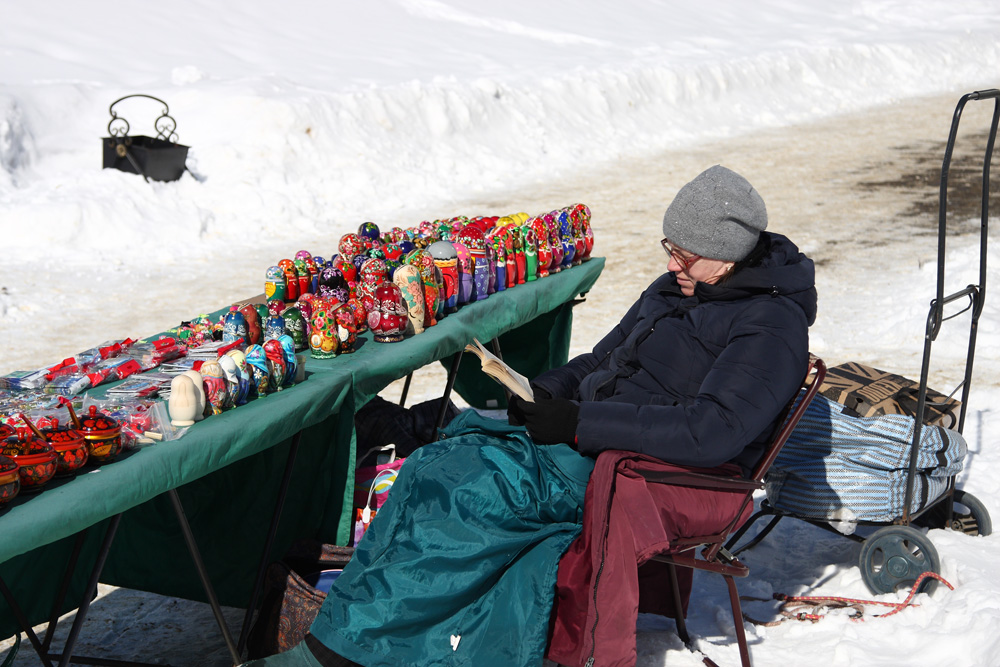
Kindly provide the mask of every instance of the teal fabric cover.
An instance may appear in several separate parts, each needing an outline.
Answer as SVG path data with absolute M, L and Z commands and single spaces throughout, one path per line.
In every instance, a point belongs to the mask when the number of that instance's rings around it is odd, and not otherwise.
M 533 443 L 522 427 L 514 427 L 467 410 L 446 428 L 447 439 L 425 446 L 406 459 L 387 501 L 371 524 L 354 557 L 335 584 L 310 632 L 338 654 L 368 666 L 468 665 L 478 667 L 506 667 L 542 664 L 559 559 L 581 530 L 585 490 L 595 462 L 564 445 L 542 446 Z

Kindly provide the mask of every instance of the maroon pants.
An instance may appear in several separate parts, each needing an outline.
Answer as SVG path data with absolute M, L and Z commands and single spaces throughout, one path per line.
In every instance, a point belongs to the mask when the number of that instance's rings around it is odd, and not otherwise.
M 635 469 L 690 470 L 641 455 L 620 451 L 606 451 L 600 455 L 586 492 L 582 532 L 559 562 L 556 597 L 552 614 L 548 658 L 563 665 L 584 667 L 591 656 L 598 667 L 632 666 L 636 661 L 635 631 L 638 612 L 673 616 L 672 593 L 666 565 L 648 560 L 654 555 L 675 550 L 673 545 L 678 537 L 705 535 L 723 530 L 739 510 L 746 493 L 647 483 Z M 691 588 L 692 570 L 678 568 L 679 586 L 685 614 Z M 738 467 L 730 465 L 698 472 L 738 476 Z M 749 504 L 740 520 L 745 521 L 753 507 Z

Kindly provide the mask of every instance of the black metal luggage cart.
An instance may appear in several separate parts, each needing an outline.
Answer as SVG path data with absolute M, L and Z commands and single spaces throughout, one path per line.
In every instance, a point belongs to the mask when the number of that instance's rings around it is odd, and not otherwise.
M 979 319 L 983 311 L 986 293 L 990 166 L 1000 118 L 1000 90 L 988 89 L 967 94 L 960 98 L 954 114 L 942 166 L 940 188 L 936 294 L 931 303 L 926 325 L 918 396 L 902 514 L 889 522 L 857 521 L 858 526 L 870 526 L 876 529 L 865 537 L 855 534 L 845 535 L 829 525 L 830 517 L 805 516 L 778 508 L 765 499 L 758 510 L 727 543 L 726 548 L 736 555 L 762 541 L 783 517 L 794 517 L 863 544 L 859 561 L 863 581 L 873 593 L 880 594 L 911 587 L 923 572 L 940 572 L 940 557 L 922 528 L 948 528 L 972 535 L 989 535 L 992 530 L 990 516 L 984 505 L 973 495 L 956 487 L 954 475 L 947 480 L 946 490 L 912 513 L 919 444 L 928 408 L 934 406 L 928 399 L 928 383 L 932 348 L 945 322 L 969 312 L 968 346 L 964 376 L 951 395 L 961 390 L 961 411 L 953 430 L 963 433 L 970 391 Z M 982 191 L 978 282 L 950 294 L 945 295 L 948 175 L 962 113 L 968 102 L 994 100 L 992 119 L 987 138 L 982 173 Z M 766 526 L 743 546 L 735 547 L 755 522 L 765 516 L 771 517 Z M 920 590 L 930 593 L 937 583 L 933 578 L 927 578 Z

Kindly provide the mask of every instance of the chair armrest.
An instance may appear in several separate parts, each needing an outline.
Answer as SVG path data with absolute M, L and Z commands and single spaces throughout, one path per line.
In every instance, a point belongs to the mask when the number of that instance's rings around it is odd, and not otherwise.
M 670 471 L 659 471 L 635 469 L 647 482 L 670 485 L 712 489 L 747 491 L 753 491 L 765 488 L 764 484 L 754 480 L 735 477 L 727 477 L 687 471 L 674 470 Z

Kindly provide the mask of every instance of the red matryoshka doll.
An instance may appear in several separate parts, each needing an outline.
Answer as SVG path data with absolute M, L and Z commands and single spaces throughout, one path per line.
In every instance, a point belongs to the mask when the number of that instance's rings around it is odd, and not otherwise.
M 295 259 L 294 264 L 298 283 L 299 295 L 312 292 L 312 278 L 305 260 L 301 259 Z M 297 299 L 291 299 L 292 302 Z
M 347 262 L 353 262 L 354 257 L 364 252 L 366 248 L 365 242 L 357 234 L 349 233 L 342 236 L 338 244 L 338 251 L 340 256 Z
M 375 307 L 368 312 L 368 321 L 369 327 L 372 331 L 375 342 L 385 343 L 398 342 L 403 340 L 406 327 L 409 322 L 405 303 L 401 292 L 398 286 L 390 282 L 386 282 L 379 285 L 375 292 Z
M 538 246 L 536 236 L 534 229 L 531 225 L 527 223 L 519 227 L 523 241 L 525 256 L 525 265 L 526 269 L 525 282 L 535 281 L 538 276 Z
M 549 273 L 558 273 L 561 269 L 561 265 L 564 253 L 557 222 L 552 214 L 550 213 L 541 217 L 546 226 L 548 233 L 548 238 L 552 255 L 552 261 L 549 267 Z
M 443 240 L 431 244 L 427 249 L 435 264 L 442 274 L 445 288 L 444 299 L 444 313 L 457 313 L 459 294 L 459 282 L 458 255 L 455 247 L 451 242 Z
M 485 236 L 482 230 L 478 225 L 471 223 L 461 230 L 458 235 L 458 242 L 469 250 L 472 260 L 472 280 L 473 284 L 471 300 L 481 300 L 487 298 L 489 294 L 490 276 L 490 270 L 488 258 L 486 252 L 486 245 Z M 459 251 L 460 266 L 461 264 L 461 252 Z
M 211 414 L 216 415 L 221 414 L 229 405 L 229 391 L 222 367 L 217 360 L 209 360 L 202 363 L 201 367 L 198 369 L 202 376 L 206 400 L 211 409 Z
M 268 392 L 270 384 L 270 367 L 267 362 L 266 354 L 262 346 L 256 344 L 251 346 L 246 350 L 245 357 L 248 371 L 251 377 L 251 386 L 258 396 L 265 396 Z
M 360 298 L 361 297 L 353 296 L 348 300 L 347 305 L 354 315 L 356 330 L 358 334 L 364 333 L 368 330 L 367 321 L 367 311 L 366 307 Z
M 268 388 L 269 391 L 282 391 L 288 373 L 288 369 L 283 348 L 281 343 L 277 338 L 266 340 L 263 346 L 264 350 L 270 370 L 270 380 Z
M 358 329 L 354 313 L 348 304 L 338 303 L 333 307 L 334 318 L 336 325 L 336 334 L 338 341 L 338 352 L 344 354 L 352 353 L 355 348 Z
M 268 316 L 280 316 L 283 312 L 286 306 L 284 301 L 274 299 L 267 301 L 266 305 Z
M 370 258 L 364 262 L 361 268 L 359 284 L 357 290 L 358 295 L 367 310 L 370 310 L 374 302 L 374 298 L 376 288 L 388 279 L 388 272 L 384 260 L 380 258 Z
M 459 306 L 463 305 L 472 301 L 476 300 L 475 285 L 475 261 L 471 252 L 466 245 L 456 240 L 453 244 L 455 248 L 458 260 L 459 285 L 458 290 L 458 302 Z
M 265 277 L 265 286 L 264 293 L 266 299 L 278 299 L 283 301 L 286 297 L 286 287 L 284 271 L 280 266 L 272 266 L 267 269 Z
M 306 321 L 306 330 L 308 333 L 309 323 L 313 309 L 313 302 L 316 298 L 316 295 L 308 293 L 299 297 L 294 305 L 298 308 L 303 317 Z
M 519 226 L 508 226 L 513 239 L 516 273 L 516 284 L 520 285 L 526 282 L 526 275 L 527 269 L 524 242 Z
M 548 277 L 553 258 L 548 236 L 548 228 L 544 220 L 540 216 L 532 219 L 531 224 L 536 236 L 538 261 L 538 277 Z
M 355 288 L 358 279 L 357 270 L 352 261 L 346 259 L 342 256 L 338 254 L 331 262 L 331 266 L 341 271 L 350 291 L 353 292 Z
M 406 329 L 406 334 L 418 334 L 424 332 L 424 326 L 426 306 L 423 282 L 419 269 L 412 265 L 406 264 L 397 269 L 393 277 L 393 283 L 399 287 L 406 305 L 409 323 Z
M 282 269 L 285 278 L 286 292 L 284 299 L 286 301 L 295 301 L 301 293 L 299 286 L 298 275 L 293 260 L 289 259 L 283 259 L 278 262 L 278 266 Z
M 586 242 L 584 235 L 581 212 L 578 204 L 566 209 L 570 217 L 573 233 L 573 240 L 575 245 L 576 251 L 574 258 L 574 262 L 579 263 L 585 262 Z
M 313 301 L 314 308 L 310 322 L 309 348 L 311 356 L 318 359 L 333 358 L 338 352 L 339 348 L 334 311 L 339 304 L 328 298 L 318 298 Z
M 585 204 L 577 204 L 573 209 L 578 212 L 585 243 L 585 249 L 583 255 L 583 261 L 589 260 L 592 254 L 594 243 L 594 236 L 591 224 L 591 211 Z
M 247 323 L 247 330 L 248 344 L 256 344 L 260 343 L 263 334 L 260 317 L 256 307 L 252 304 L 247 303 L 239 306 L 238 309 L 244 316 Z

